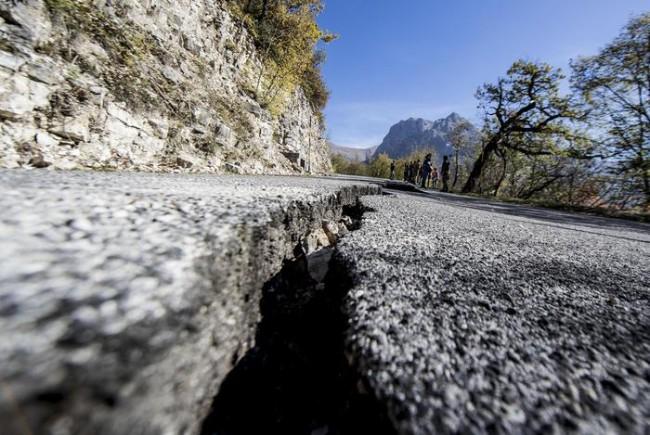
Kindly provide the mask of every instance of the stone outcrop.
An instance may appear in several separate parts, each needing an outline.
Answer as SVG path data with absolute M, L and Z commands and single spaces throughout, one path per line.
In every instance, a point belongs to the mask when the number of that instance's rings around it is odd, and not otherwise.
M 36 166 L 63 169 L 80 168 L 202 172 L 269 173 L 324 172 L 330 169 L 328 148 L 323 138 L 322 122 L 300 89 L 283 94 L 271 108 L 257 101 L 257 83 L 265 81 L 261 59 L 248 32 L 228 11 L 225 2 L 213 0 L 13 0 L 0 3 L 0 167 Z

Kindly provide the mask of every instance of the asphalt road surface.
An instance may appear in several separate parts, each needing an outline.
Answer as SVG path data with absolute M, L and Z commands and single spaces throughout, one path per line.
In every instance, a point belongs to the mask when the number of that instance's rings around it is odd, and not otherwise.
M 45 434 L 149 435 L 197 433 L 223 378 L 252 346 L 259 318 L 263 284 L 279 271 L 285 258 L 291 258 L 298 242 L 326 220 L 337 222 L 343 206 L 354 204 L 359 195 L 378 193 L 376 186 L 337 180 L 310 179 L 297 177 L 225 177 L 206 175 L 0 170 L 0 433 L 4 435 Z
M 339 256 L 348 266 L 356 282 L 347 299 L 346 309 L 350 320 L 348 343 L 372 390 L 387 409 L 400 434 L 467 433 L 628 433 L 647 434 L 650 429 L 650 237 L 649 225 L 497 203 L 437 193 L 423 194 L 394 193 L 390 196 L 364 198 L 363 203 L 374 210 L 366 214 L 362 228 L 339 243 Z
M 252 344 L 262 289 L 302 240 L 327 221 L 342 219 L 342 207 L 353 204 L 358 196 L 379 192 L 365 180 L 320 179 L 29 171 L 0 171 L 0 424 L 10 433 L 195 434 L 222 380 Z M 360 372 L 364 384 L 400 434 L 470 433 L 650 433 L 650 225 L 499 203 L 447 194 L 390 191 L 388 195 L 362 196 L 366 211 L 361 228 L 340 239 L 334 258 L 352 284 L 343 302 L 349 328 L 346 334 L 347 357 Z M 312 433 L 327 433 L 327 425 Z

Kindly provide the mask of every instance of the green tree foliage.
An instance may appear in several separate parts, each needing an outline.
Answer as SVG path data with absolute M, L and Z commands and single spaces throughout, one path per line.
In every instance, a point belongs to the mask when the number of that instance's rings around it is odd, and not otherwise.
M 368 175 L 372 177 L 381 178 L 390 178 L 390 168 L 392 160 L 386 153 L 382 153 L 371 161 L 369 165 L 368 171 Z
M 507 148 L 502 148 L 493 153 L 485 164 L 475 186 L 474 192 L 485 195 L 499 196 L 503 198 L 537 202 L 547 204 L 562 204 L 574 206 L 591 206 L 602 205 L 601 197 L 599 193 L 606 185 L 604 177 L 600 176 L 594 161 L 590 159 L 576 158 L 559 153 L 546 155 L 530 155 Z M 469 172 L 471 165 L 461 165 L 461 181 Z
M 433 164 L 435 167 L 439 159 L 434 148 L 428 149 L 418 150 L 413 152 L 409 155 L 395 161 L 396 165 L 396 180 L 404 180 L 405 171 L 406 167 L 414 162 L 420 162 L 420 166 L 423 163 L 427 154 L 432 154 L 432 160 Z
M 345 172 L 348 167 L 349 163 L 345 158 L 345 157 L 340 154 L 333 154 L 331 157 L 331 161 L 333 170 L 335 173 L 344 174 L 345 174 Z
M 368 176 L 369 172 L 369 168 L 368 164 L 361 162 L 352 162 L 348 161 L 345 157 L 339 154 L 334 154 L 331 158 L 333 169 L 335 173 L 349 175 Z
M 335 154 L 331 157 L 332 165 L 335 173 L 353 175 L 366 176 L 380 178 L 390 178 L 390 166 L 392 161 L 387 154 L 382 153 L 369 163 L 355 161 L 351 162 L 341 155 Z M 403 176 L 404 170 L 404 161 L 396 161 L 397 166 L 396 171 L 399 177 Z
M 484 116 L 484 145 L 463 188 L 463 192 L 473 192 L 485 167 L 496 154 L 507 162 L 507 153 L 512 151 L 531 156 L 576 155 L 584 143 L 571 127 L 571 121 L 577 120 L 580 114 L 574 109 L 571 98 L 560 94 L 560 82 L 564 78 L 561 71 L 543 63 L 526 62 L 521 60 L 514 63 L 507 73 L 506 78 L 501 78 L 494 84 L 486 84 L 477 91 L 479 106 Z
M 474 155 L 473 150 L 477 145 L 471 133 L 472 126 L 469 122 L 465 121 L 458 124 L 450 133 L 449 140 L 454 150 L 454 167 L 452 189 L 454 189 L 459 179 L 464 171 L 461 165 L 461 155 L 465 156 L 466 154 Z
M 572 86 L 581 95 L 585 104 L 590 109 L 594 130 L 604 132 L 600 141 L 606 148 L 611 158 L 614 175 L 622 177 L 632 182 L 626 183 L 628 194 L 640 193 L 645 207 L 650 207 L 650 12 L 630 21 L 619 36 L 595 56 L 581 58 L 572 63 L 573 71 Z
M 255 92 L 262 103 L 272 107 L 279 103 L 278 95 L 283 91 L 293 91 L 297 86 L 301 87 L 316 110 L 320 113 L 325 107 L 329 94 L 322 77 L 320 67 L 325 58 L 324 53 L 316 49 L 318 42 L 331 42 L 335 37 L 319 28 L 316 18 L 323 9 L 322 0 L 230 0 L 231 6 L 248 26 L 264 59 L 264 66 L 260 71 Z

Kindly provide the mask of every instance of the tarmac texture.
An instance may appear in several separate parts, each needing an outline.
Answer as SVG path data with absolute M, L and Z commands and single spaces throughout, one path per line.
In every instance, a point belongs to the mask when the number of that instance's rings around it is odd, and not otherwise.
M 396 193 L 390 196 L 364 198 L 362 203 L 373 210 L 366 213 L 361 229 L 344 238 L 338 246 L 337 261 L 344 263 L 355 284 L 347 296 L 346 311 L 349 321 L 348 350 L 378 400 L 383 403 L 400 434 L 471 433 L 649 433 L 650 421 L 650 227 L 643 224 L 465 199 L 454 195 Z

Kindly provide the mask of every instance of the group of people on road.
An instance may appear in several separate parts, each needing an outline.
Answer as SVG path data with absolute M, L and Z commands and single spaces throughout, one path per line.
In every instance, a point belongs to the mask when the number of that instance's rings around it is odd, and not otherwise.
M 450 167 L 448 156 L 444 156 L 442 165 L 439 174 L 438 168 L 433 165 L 432 158 L 432 154 L 427 154 L 423 162 L 418 161 L 407 162 L 404 169 L 404 181 L 414 184 L 418 184 L 423 188 L 438 188 L 439 177 L 442 182 L 441 191 L 448 192 L 449 171 Z M 390 179 L 396 179 L 396 163 L 392 160 L 390 169 L 391 174 Z

